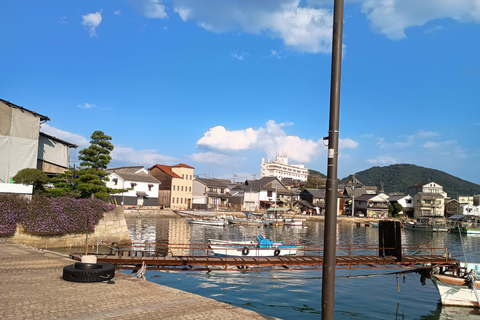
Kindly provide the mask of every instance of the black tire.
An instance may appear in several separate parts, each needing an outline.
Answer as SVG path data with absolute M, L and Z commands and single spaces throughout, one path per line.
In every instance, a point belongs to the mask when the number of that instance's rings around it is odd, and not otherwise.
M 280 251 L 281 250 L 277 249 L 274 251 L 274 256 L 278 257 L 280 255 Z
M 106 263 L 102 263 L 92 264 L 85 263 L 82 265 L 90 265 L 91 269 L 82 269 L 76 268 L 77 262 L 76 264 L 63 267 L 63 279 L 67 281 L 76 282 L 96 282 L 107 281 L 113 279 L 115 275 L 115 266 L 111 264 Z
M 248 255 L 250 251 L 248 247 L 244 247 L 242 250 L 242 255 L 246 256 L 247 255 Z
M 76 262 L 73 266 L 74 269 L 85 270 L 101 269 L 102 267 L 102 265 L 98 263 L 89 263 Z

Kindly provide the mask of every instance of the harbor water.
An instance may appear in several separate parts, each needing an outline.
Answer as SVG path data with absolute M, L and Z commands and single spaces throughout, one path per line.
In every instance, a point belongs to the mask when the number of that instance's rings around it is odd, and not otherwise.
M 319 319 L 321 315 L 322 270 L 232 271 L 152 271 L 148 270 L 145 275 L 147 280 L 255 311 L 262 314 L 282 319 Z M 441 307 L 439 296 L 431 280 L 421 281 L 421 276 L 409 269 L 381 269 L 359 269 L 337 270 L 335 284 L 335 319 L 476 319 L 480 317 L 478 309 L 457 307 Z M 190 224 L 183 218 L 126 218 L 132 241 L 138 243 L 208 243 L 208 239 L 255 239 L 258 234 L 276 241 L 300 245 L 323 244 L 323 221 L 306 221 L 302 227 L 260 227 L 234 226 L 222 227 Z M 479 262 L 480 236 L 452 234 L 443 232 L 437 233 L 422 231 L 402 230 L 402 245 L 424 245 L 439 248 L 446 248 L 453 258 L 469 262 Z M 369 227 L 358 227 L 354 222 L 340 222 L 337 229 L 337 245 L 376 245 L 378 241 L 378 229 Z M 416 248 L 414 252 L 406 253 L 429 254 L 429 250 Z M 337 250 L 337 256 L 345 253 Z M 372 255 L 371 251 L 363 254 Z

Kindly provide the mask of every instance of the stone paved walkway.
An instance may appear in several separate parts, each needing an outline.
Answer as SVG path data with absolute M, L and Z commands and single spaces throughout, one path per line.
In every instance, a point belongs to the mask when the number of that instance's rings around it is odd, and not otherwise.
M 88 283 L 69 282 L 62 279 L 63 267 L 75 263 L 71 259 L 0 239 L 0 319 L 31 320 L 51 320 L 55 319 L 82 320 L 110 319 L 133 320 L 176 319 L 210 319 L 215 320 L 242 319 L 275 319 L 257 313 L 200 296 L 139 279 L 129 275 L 116 272 L 113 285 L 104 282 Z

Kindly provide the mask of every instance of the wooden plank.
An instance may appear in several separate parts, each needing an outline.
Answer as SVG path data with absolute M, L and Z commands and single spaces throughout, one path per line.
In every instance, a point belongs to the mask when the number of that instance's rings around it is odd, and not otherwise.
M 97 255 L 97 261 L 109 263 L 119 266 L 137 266 L 145 262 L 147 266 L 152 266 L 162 268 L 187 267 L 194 270 L 197 267 L 222 266 L 251 266 L 264 267 L 279 266 L 285 268 L 286 265 L 290 269 L 297 267 L 308 266 L 321 266 L 323 263 L 323 257 L 313 256 L 295 256 L 273 257 L 227 257 L 205 256 L 147 257 L 125 256 L 103 255 Z M 449 264 L 458 263 L 457 260 L 446 258 L 440 255 L 434 256 L 404 256 L 401 262 L 396 262 L 395 257 L 363 256 L 338 256 L 336 259 L 337 266 L 359 266 L 363 265 L 371 267 L 377 267 L 389 265 L 396 265 L 399 267 L 410 267 L 416 265 L 420 266 L 426 263 L 437 264 Z M 81 260 L 82 254 L 71 254 L 72 259 Z

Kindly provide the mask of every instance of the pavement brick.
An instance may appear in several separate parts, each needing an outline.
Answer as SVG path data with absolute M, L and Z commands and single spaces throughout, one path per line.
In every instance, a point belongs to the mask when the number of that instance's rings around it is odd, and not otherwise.
M 87 283 L 70 282 L 62 279 L 63 267 L 74 263 L 74 261 L 65 257 L 19 244 L 0 239 L 0 320 L 20 319 L 51 320 L 91 320 L 110 319 L 133 320 L 176 319 L 193 319 L 197 320 L 208 319 L 275 319 L 258 313 L 200 296 L 139 279 L 129 275 L 116 272 L 113 285 L 105 282 Z

